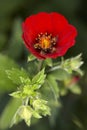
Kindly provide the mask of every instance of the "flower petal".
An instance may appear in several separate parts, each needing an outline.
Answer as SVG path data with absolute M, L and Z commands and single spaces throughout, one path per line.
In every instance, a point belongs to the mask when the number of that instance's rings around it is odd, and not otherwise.
M 68 25 L 63 31 L 59 33 L 59 41 L 58 45 L 61 46 L 66 46 L 64 45 L 72 46 L 74 44 L 70 42 L 68 42 L 72 40 L 73 42 L 73 38 L 74 40 L 77 35 L 77 32 L 75 27 L 71 25 Z
M 22 27 L 23 33 L 22 37 L 25 42 L 25 44 L 29 51 L 33 54 L 38 58 L 44 59 L 47 58 L 56 58 L 60 56 L 63 56 L 67 51 L 67 50 L 75 44 L 75 39 L 77 35 L 77 31 L 75 27 L 69 24 L 67 20 L 64 16 L 60 14 L 55 12 L 49 13 L 48 13 L 43 12 L 39 13 L 35 15 L 33 15 L 29 17 L 24 21 L 26 22 L 23 22 Z M 48 34 L 52 34 L 52 37 L 54 37 L 58 38 L 55 45 L 52 47 L 54 47 L 56 51 L 52 53 L 53 52 L 48 52 L 40 53 L 44 50 L 38 50 L 34 48 L 34 45 L 36 41 L 35 39 L 38 37 L 38 34 L 43 33 L 43 34 L 47 32 Z
M 36 14 L 38 15 L 33 15 L 27 18 L 23 24 L 22 26 L 23 30 L 27 31 L 30 35 L 31 32 L 32 35 L 36 35 L 42 32 L 44 33 L 45 32 L 51 32 L 52 31 L 52 27 L 50 17 L 48 13 L 42 12 L 40 13 Z
M 56 34 L 60 33 L 60 31 L 62 31 L 68 24 L 68 22 L 64 16 L 58 13 L 54 12 L 52 12 L 51 14 L 50 12 L 51 23 L 52 21 L 52 26 L 54 31 L 52 31 Z

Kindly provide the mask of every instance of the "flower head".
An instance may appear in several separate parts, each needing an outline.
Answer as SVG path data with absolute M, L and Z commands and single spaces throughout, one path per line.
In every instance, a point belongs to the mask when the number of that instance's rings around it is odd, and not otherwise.
M 69 24 L 67 20 L 64 16 L 60 14 L 55 12 L 49 13 L 42 12 L 35 15 L 33 15 L 27 18 L 23 24 L 22 23 L 23 34 L 22 36 L 26 46 L 27 46 L 28 50 L 37 57 L 42 59 L 49 58 L 56 58 L 60 56 L 63 56 L 67 51 L 67 50 L 75 44 L 75 38 L 77 34 L 77 31 L 75 27 Z

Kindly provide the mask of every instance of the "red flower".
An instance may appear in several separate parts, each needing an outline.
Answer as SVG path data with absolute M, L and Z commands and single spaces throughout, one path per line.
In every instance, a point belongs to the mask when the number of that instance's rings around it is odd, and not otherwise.
M 63 16 L 60 14 L 55 12 L 49 13 L 42 12 L 35 15 L 33 15 L 27 18 L 23 24 L 22 23 L 23 35 L 22 35 L 24 42 L 25 40 L 25 45 L 26 45 L 29 51 L 37 57 L 42 59 L 49 58 L 55 58 L 61 56 L 63 56 L 67 51 L 67 50 L 75 44 L 75 38 L 77 34 L 76 28 L 68 23 L 67 19 Z

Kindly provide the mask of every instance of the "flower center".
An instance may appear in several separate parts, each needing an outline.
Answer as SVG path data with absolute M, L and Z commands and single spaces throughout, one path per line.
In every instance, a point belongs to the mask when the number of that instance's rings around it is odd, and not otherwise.
M 57 41 L 57 37 L 53 37 L 52 34 L 48 34 L 47 31 L 44 35 L 43 33 L 38 34 L 38 36 L 35 41 L 34 48 L 42 54 L 51 53 L 55 52 L 56 51 L 56 47 L 55 46 Z
M 40 41 L 40 45 L 42 49 L 46 49 L 50 47 L 51 43 L 50 44 L 50 39 L 47 37 L 42 37 Z

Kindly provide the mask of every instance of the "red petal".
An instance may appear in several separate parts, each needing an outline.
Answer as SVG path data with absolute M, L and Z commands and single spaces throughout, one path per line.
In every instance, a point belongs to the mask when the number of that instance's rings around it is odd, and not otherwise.
M 31 39 L 35 39 L 34 38 L 38 36 L 36 35 L 40 33 L 43 32 L 41 33 L 48 32 L 52 32 L 52 27 L 49 14 L 44 12 L 40 13 L 37 13 L 39 14 L 33 15 L 31 16 L 26 19 L 22 26 L 23 31 L 28 33 L 28 35 Z
M 71 25 L 68 25 L 65 29 L 64 31 L 63 29 L 63 31 L 59 33 L 59 41 L 58 45 L 61 46 L 66 46 L 64 45 L 71 46 L 74 44 L 68 41 L 73 41 L 73 38 L 74 40 L 77 35 L 77 31 L 75 27 Z
M 77 34 L 77 32 L 73 25 L 68 24 L 68 22 L 65 17 L 58 13 L 56 13 L 54 12 L 49 14 L 49 13 L 42 12 L 35 15 L 31 15 L 33 16 L 28 17 L 22 25 L 23 32 L 23 36 L 22 36 L 24 40 L 29 51 L 37 57 L 42 59 L 49 58 L 55 58 L 61 56 L 63 56 L 69 48 L 75 44 L 75 40 L 74 40 Z M 56 45 L 56 52 L 51 54 L 42 54 L 37 51 L 33 46 L 34 42 L 35 44 L 35 39 L 39 33 L 42 33 L 40 32 L 44 33 L 46 32 L 54 34 L 52 35 L 54 36 L 58 36 L 58 41 Z
M 63 56 L 71 46 L 68 45 L 72 45 L 72 47 L 75 43 L 75 40 L 72 40 L 68 42 L 67 45 L 59 47 L 58 50 L 58 54 L 59 56 Z
M 67 26 L 68 22 L 64 16 L 58 13 L 54 12 L 52 13 L 50 13 L 51 22 L 52 22 L 53 31 L 56 35 L 57 34 L 61 31 Z
M 37 57 L 41 59 L 44 59 L 44 57 L 39 54 L 40 53 L 36 51 L 33 47 L 33 46 L 30 45 L 32 44 L 28 44 L 32 42 L 27 42 L 26 39 L 25 35 L 23 33 L 22 37 L 26 44 L 25 44 L 28 50 Z
M 71 46 L 66 45 L 65 46 L 59 47 L 58 47 L 56 52 L 52 54 L 48 54 L 43 57 L 47 58 L 56 58 L 64 55 L 70 47 Z M 75 40 L 71 40 L 68 44 L 74 44 L 75 42 Z
M 52 32 L 52 26 L 49 13 L 41 12 L 42 13 L 38 13 L 36 16 L 36 18 L 34 22 L 35 22 L 38 32 L 38 33 L 43 32 L 43 33 L 48 32 L 48 33 Z

